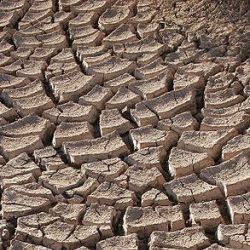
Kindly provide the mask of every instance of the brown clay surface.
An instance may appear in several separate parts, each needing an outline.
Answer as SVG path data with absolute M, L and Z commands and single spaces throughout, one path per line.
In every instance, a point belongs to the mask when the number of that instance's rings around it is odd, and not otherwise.
M 248 0 L 232 1 L 192 0 L 0 0 L 0 250 L 192 250 L 215 250 L 250 249 L 250 53 L 249 27 L 250 19 L 250 5 Z

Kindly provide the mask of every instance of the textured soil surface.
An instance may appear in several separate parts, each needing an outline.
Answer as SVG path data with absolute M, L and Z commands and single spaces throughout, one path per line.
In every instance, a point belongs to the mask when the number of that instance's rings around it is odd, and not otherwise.
M 0 249 L 19 250 L 151 250 L 204 250 L 250 249 L 250 31 L 250 0 L 189 0 L 0 0 L 0 7 L 0 239 Z

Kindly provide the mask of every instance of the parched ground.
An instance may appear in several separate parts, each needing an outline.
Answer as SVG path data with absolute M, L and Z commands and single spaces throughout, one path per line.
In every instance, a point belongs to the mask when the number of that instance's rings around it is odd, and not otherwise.
M 250 249 L 250 60 L 250 0 L 178 0 L 0 0 L 0 198 L 0 249 L 19 250 L 91 250 L 197 250 L 204 249 L 211 250 Z

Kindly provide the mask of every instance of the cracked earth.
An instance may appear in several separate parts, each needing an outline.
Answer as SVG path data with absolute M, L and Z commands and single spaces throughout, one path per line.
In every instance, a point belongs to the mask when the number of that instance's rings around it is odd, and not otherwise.
M 0 7 L 0 249 L 13 250 L 181 250 L 215 250 L 250 249 L 250 35 L 250 4 L 248 0 L 233 1 L 189 0 L 0 0 Z

